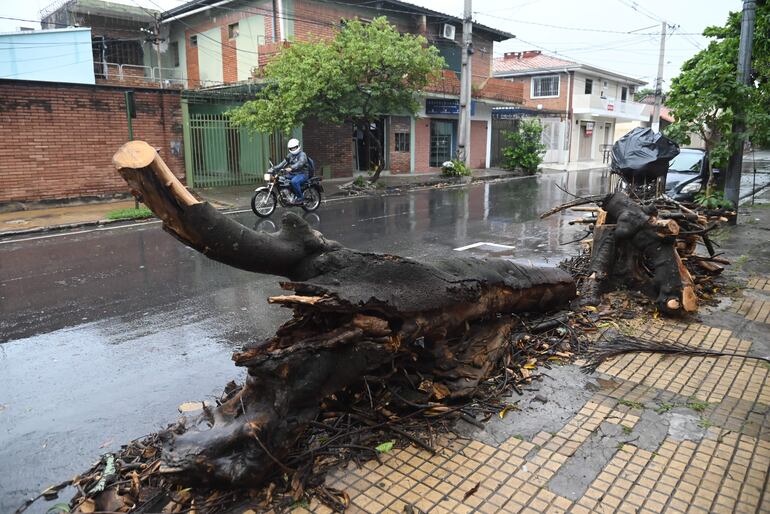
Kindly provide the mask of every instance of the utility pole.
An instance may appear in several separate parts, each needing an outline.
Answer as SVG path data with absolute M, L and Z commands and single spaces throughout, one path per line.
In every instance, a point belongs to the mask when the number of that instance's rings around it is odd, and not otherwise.
M 472 75 L 471 71 L 472 37 L 472 0 L 464 0 L 463 28 L 462 41 L 461 66 L 459 113 L 458 142 L 457 151 L 457 158 L 468 165 L 470 161 L 470 140 L 471 114 L 470 109 L 472 100 L 471 95 Z
M 158 63 L 158 80 L 160 89 L 163 89 L 162 74 L 161 68 L 162 70 L 161 56 L 160 45 L 161 41 L 160 34 L 160 25 L 159 16 L 157 13 L 155 16 L 155 38 L 156 52 Z
M 154 15 L 154 26 L 153 30 L 143 27 L 140 30 L 146 34 L 145 42 L 155 45 L 158 68 L 158 74 L 157 78 L 160 88 L 163 89 L 162 76 L 161 70 L 162 66 L 161 61 L 161 55 L 160 44 L 163 40 L 160 36 L 160 22 L 159 15 Z M 150 59 L 151 74 L 154 79 L 154 74 L 152 64 Z
M 665 47 L 666 31 L 667 25 L 665 21 L 662 21 L 661 26 L 660 49 L 659 56 L 658 69 L 656 81 L 654 105 L 651 127 L 654 132 L 660 132 L 660 114 L 662 99 L 662 91 L 663 75 L 665 55 Z
M 732 129 L 733 138 L 733 146 L 725 181 L 725 198 L 738 208 L 743 157 L 744 142 L 743 137 L 745 130 L 745 112 L 743 104 L 738 102 Z M 750 85 L 751 77 L 751 66 L 756 4 L 756 0 L 744 0 L 741 24 L 741 30 L 738 59 L 738 74 L 737 79 L 741 84 Z M 736 218 L 731 218 L 731 224 L 736 223 Z

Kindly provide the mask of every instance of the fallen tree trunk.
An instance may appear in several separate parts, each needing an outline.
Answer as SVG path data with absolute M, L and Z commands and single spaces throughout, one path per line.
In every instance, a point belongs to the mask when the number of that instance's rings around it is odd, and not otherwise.
M 284 466 L 281 461 L 306 424 L 315 418 L 323 401 L 369 374 L 387 378 L 398 367 L 429 383 L 418 403 L 469 396 L 500 358 L 500 350 L 516 323 L 507 313 L 554 310 L 565 306 L 576 294 L 573 278 L 560 269 L 523 266 L 504 260 L 484 260 L 459 257 L 428 263 L 392 255 L 358 252 L 326 239 L 293 213 L 285 214 L 281 230 L 275 235 L 252 231 L 191 196 L 167 169 L 152 147 L 136 140 L 123 146 L 112 159 L 134 195 L 162 219 L 164 228 L 182 242 L 215 260 L 246 270 L 277 275 L 290 279 L 281 286 L 292 293 L 270 299 L 293 310 L 293 318 L 279 329 L 273 338 L 252 345 L 233 355 L 234 362 L 248 370 L 245 386 L 227 402 L 163 433 L 163 471 L 183 483 L 253 486 Z
M 619 191 L 598 199 L 594 197 L 587 199 L 600 206 L 596 218 L 580 221 L 592 226 L 591 255 L 581 302 L 591 305 L 599 305 L 603 294 L 622 285 L 640 290 L 653 299 L 660 311 L 671 314 L 697 311 L 697 298 L 694 281 L 681 256 L 697 258 L 694 254 L 698 237 L 702 239 L 713 258 L 713 250 L 706 234 L 711 228 L 705 227 L 698 214 L 677 203 L 665 200 L 681 211 L 658 210 L 654 201 L 641 204 Z M 583 203 L 581 199 L 550 210 L 542 218 L 578 203 Z M 681 228 L 680 223 L 684 223 L 689 231 Z

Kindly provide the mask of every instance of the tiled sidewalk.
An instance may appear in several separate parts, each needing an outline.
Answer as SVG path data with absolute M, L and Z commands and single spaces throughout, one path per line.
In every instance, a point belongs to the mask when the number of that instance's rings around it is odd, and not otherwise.
M 378 513 L 427 512 L 431 513 L 500 512 L 550 513 L 629 512 L 633 513 L 686 512 L 691 513 L 770 512 L 770 367 L 764 362 L 739 356 L 752 352 L 753 341 L 736 338 L 730 330 L 701 324 L 649 319 L 625 328 L 638 336 L 681 341 L 695 347 L 734 352 L 734 357 L 669 356 L 657 354 L 629 354 L 602 364 L 593 378 L 598 385 L 593 394 L 556 433 L 541 432 L 530 439 L 514 435 L 496 446 L 475 438 L 444 437 L 438 444 L 442 449 L 435 455 L 415 447 L 392 451 L 382 456 L 382 465 L 372 460 L 359 469 L 352 466 L 326 478 L 330 486 L 346 490 L 351 498 L 350 512 Z M 747 291 L 726 310 L 770 331 L 770 319 L 765 314 L 770 308 L 770 279 L 758 276 L 749 282 Z M 330 512 L 327 508 L 314 502 L 308 509 L 313 512 Z M 707 324 L 710 318 L 705 312 L 700 318 Z

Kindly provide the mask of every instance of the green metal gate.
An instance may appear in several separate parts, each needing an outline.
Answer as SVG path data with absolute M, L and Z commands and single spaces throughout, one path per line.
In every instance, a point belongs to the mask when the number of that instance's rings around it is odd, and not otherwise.
M 267 161 L 271 154 L 269 137 L 261 134 L 251 134 L 245 129 L 232 126 L 227 117 L 222 114 L 191 114 L 189 123 L 190 131 L 193 181 L 196 187 L 214 187 L 253 184 L 260 180 L 267 167 Z
M 284 157 L 288 136 L 278 133 L 270 134 L 254 133 L 231 124 L 226 112 L 253 97 L 254 93 L 251 89 L 244 91 L 239 86 L 212 91 L 184 91 L 182 95 L 183 122 L 187 183 L 189 187 L 217 187 L 255 184 L 260 182 L 269 165 L 268 161 L 277 162 Z

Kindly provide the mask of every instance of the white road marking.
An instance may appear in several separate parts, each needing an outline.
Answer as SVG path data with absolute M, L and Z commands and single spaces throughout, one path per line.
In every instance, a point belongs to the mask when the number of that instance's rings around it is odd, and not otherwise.
M 489 246 L 496 247 L 502 249 L 513 249 L 516 247 L 512 246 L 506 245 L 488 242 L 479 242 L 465 246 L 453 249 L 456 251 L 464 251 L 469 249 L 476 248 L 482 246 Z
M 58 233 L 41 235 L 15 239 L 0 240 L 0 245 L 5 244 L 9 244 L 21 242 L 55 238 L 89 233 L 103 231 L 108 231 L 144 225 L 156 224 L 161 223 L 161 220 L 151 220 L 142 222 L 124 225 L 111 226 L 91 228 L 92 229 L 76 230 L 71 231 L 64 229 Z

